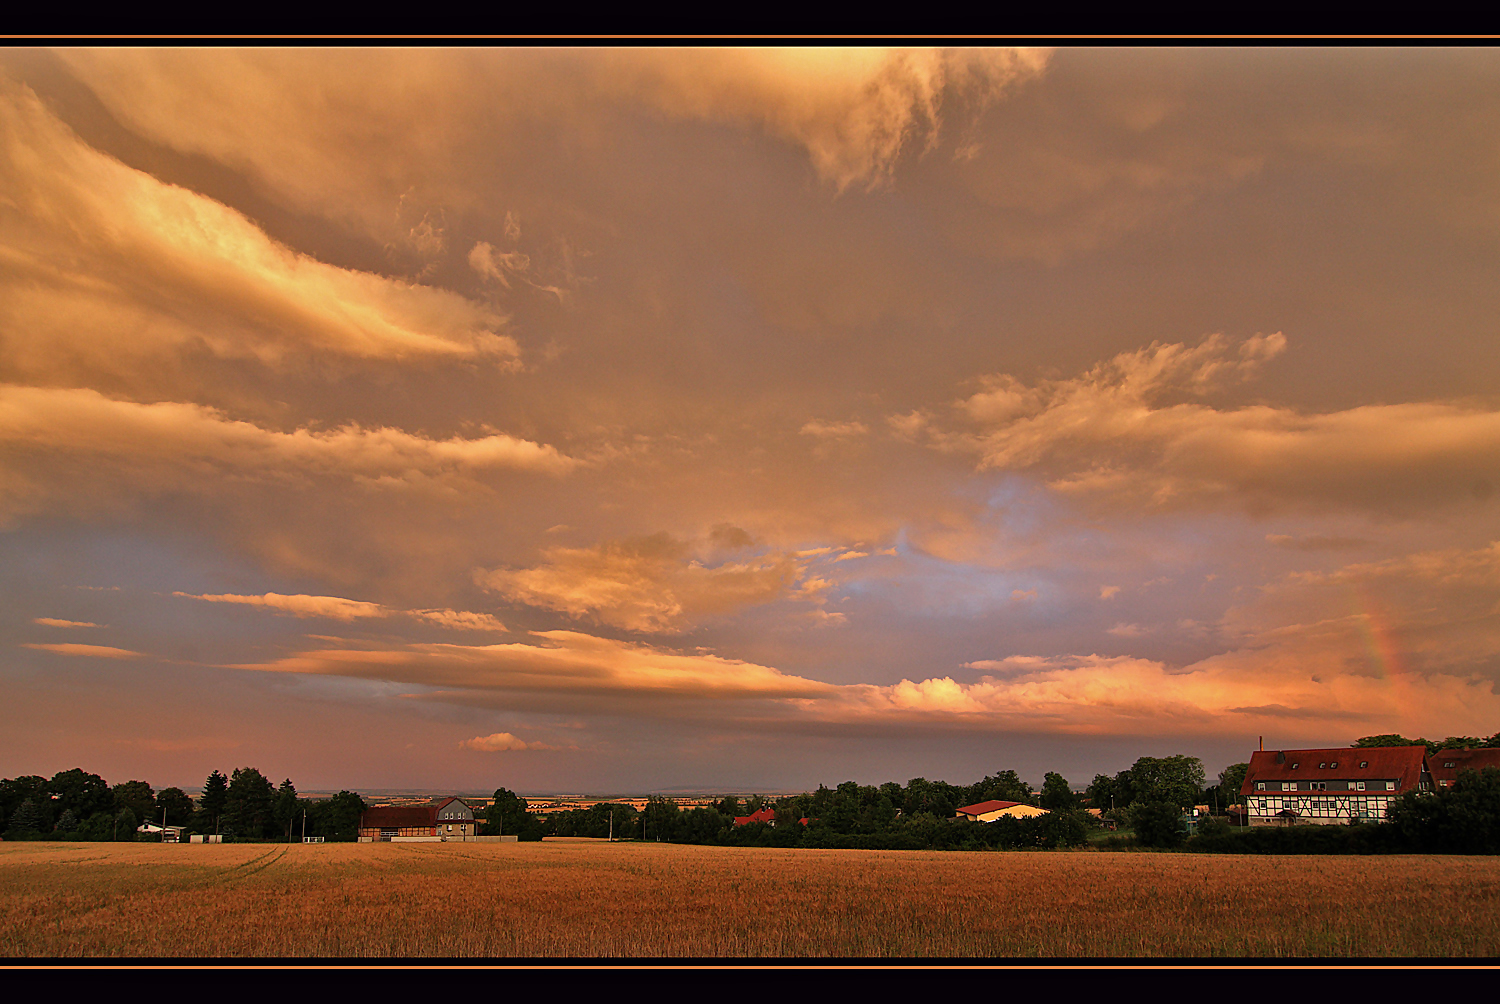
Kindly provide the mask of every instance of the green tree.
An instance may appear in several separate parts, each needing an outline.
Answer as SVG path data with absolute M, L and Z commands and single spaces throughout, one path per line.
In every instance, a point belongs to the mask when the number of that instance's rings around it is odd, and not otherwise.
M 79 828 L 80 822 L 75 813 L 71 809 L 67 809 L 62 812 L 55 826 L 55 833 L 62 835 L 74 836 Z
M 1040 798 L 1041 807 L 1053 811 L 1070 812 L 1077 808 L 1078 800 L 1069 783 L 1062 775 L 1049 771 L 1045 776 Z
M 1168 802 L 1181 808 L 1193 806 L 1199 797 L 1205 780 L 1204 768 L 1199 758 L 1181 755 L 1162 758 L 1140 757 L 1130 769 L 1131 785 L 1134 790 L 1134 802 Z
M 1022 781 L 1014 770 L 1006 770 L 985 778 L 968 789 L 969 804 L 992 800 L 1016 801 L 1030 803 L 1033 796 L 1033 790 L 1027 782 Z
M 1481 771 L 1465 770 L 1460 772 L 1452 787 L 1431 792 L 1409 792 L 1397 799 L 1388 814 L 1390 823 L 1399 831 L 1410 850 L 1425 853 L 1500 854 L 1500 768 L 1489 767 Z
M 1136 802 L 1131 808 L 1129 817 L 1131 826 L 1139 843 L 1147 847 L 1170 848 L 1180 847 L 1188 835 L 1180 806 L 1170 801 Z
M 131 780 L 114 786 L 111 790 L 113 805 L 116 811 L 129 807 L 138 821 L 151 820 L 155 814 L 155 793 L 149 783 L 137 780 Z
M 79 820 L 87 819 L 97 813 L 113 813 L 116 807 L 112 790 L 106 781 L 98 775 L 85 772 L 78 768 L 57 773 L 47 784 L 48 793 L 55 796 L 54 804 L 59 812 L 71 810 Z
M 40 831 L 43 827 L 50 828 L 51 820 L 49 811 L 52 804 L 47 780 L 40 776 L 29 775 L 0 781 L 0 818 L 13 822 L 21 804 L 28 801 L 32 804 L 29 810 L 35 823 L 31 830 Z
M 166 826 L 187 826 L 195 809 L 193 799 L 179 788 L 168 787 L 157 794 L 157 810 L 153 821 L 160 823 L 162 819 L 162 810 L 165 810 Z
M 226 795 L 222 831 L 240 839 L 261 839 L 275 832 L 274 806 L 275 802 L 275 790 L 269 781 L 256 768 L 236 768 L 231 775 Z
M 353 841 L 357 839 L 360 817 L 368 807 L 361 797 L 355 793 L 345 790 L 330 798 L 310 801 L 307 807 L 308 836 L 321 836 L 330 841 Z
M 139 821 L 130 805 L 126 805 L 120 809 L 115 818 L 115 824 L 113 830 L 113 838 L 117 841 L 134 841 L 137 835 L 136 831 Z
M 295 820 L 300 813 L 301 807 L 295 787 L 287 777 L 277 789 L 274 800 L 272 811 L 278 837 L 284 837 L 290 842 Z
M 198 805 L 198 813 L 201 818 L 196 823 L 197 828 L 206 833 L 221 833 L 222 819 L 227 803 L 228 793 L 228 779 L 215 769 L 207 778 Z
M 1433 753 L 1445 749 L 1471 749 L 1482 748 L 1486 746 L 1487 740 L 1478 737 L 1456 736 L 1450 736 L 1438 743 L 1429 745 L 1429 752 Z
M 1095 776 L 1085 792 L 1089 808 L 1106 813 L 1114 809 L 1128 807 L 1130 800 L 1128 785 L 1122 784 L 1116 777 L 1100 774 Z
M 43 816 L 36 803 L 30 798 L 24 798 L 10 817 L 10 823 L 5 832 L 5 840 L 23 840 L 36 839 L 41 836 L 41 831 L 44 824 Z
M 675 801 L 658 796 L 650 796 L 641 814 L 643 827 L 642 835 L 645 840 L 664 841 L 672 838 L 680 811 L 679 807 Z
M 1248 770 L 1248 763 L 1237 763 L 1226 767 L 1219 775 L 1217 785 L 1221 810 L 1238 802 L 1240 791 Z
M 528 804 L 526 800 L 508 789 L 499 788 L 494 791 L 493 799 L 486 812 L 483 832 L 490 835 L 513 835 L 523 840 L 540 839 L 543 824 L 528 809 Z
M 1064 848 L 1081 846 L 1087 843 L 1090 825 L 1080 813 L 1071 809 L 1055 810 L 1035 819 L 1038 846 Z
M 1382 734 L 1371 736 L 1362 737 L 1352 744 L 1352 748 L 1370 748 L 1426 745 L 1429 753 L 1435 752 L 1439 745 L 1422 738 L 1410 739 L 1398 734 Z

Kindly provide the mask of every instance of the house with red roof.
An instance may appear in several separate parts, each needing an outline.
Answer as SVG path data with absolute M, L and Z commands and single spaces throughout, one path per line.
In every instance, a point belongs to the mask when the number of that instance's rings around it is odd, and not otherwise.
M 999 800 L 989 800 L 975 804 L 961 807 L 955 810 L 957 816 L 978 822 L 992 822 L 1004 816 L 1025 817 L 1041 815 L 1049 811 L 1022 802 Z
M 752 823 L 760 822 L 775 827 L 775 813 L 773 808 L 766 806 L 755 812 L 745 816 L 734 817 L 734 826 L 741 826 Z
M 425 806 L 379 806 L 368 809 L 361 815 L 358 840 L 362 842 L 417 840 L 436 841 L 477 839 L 479 824 L 471 806 L 461 798 L 451 797 Z
M 1406 792 L 1432 789 L 1425 746 L 1254 751 L 1240 793 L 1248 825 L 1347 824 L 1354 820 L 1383 821 L 1393 800 Z
M 1456 781 L 1460 771 L 1468 769 L 1479 770 L 1489 767 L 1500 767 L 1500 748 L 1478 748 L 1476 749 L 1443 749 L 1427 757 L 1428 767 L 1435 788 L 1449 788 Z

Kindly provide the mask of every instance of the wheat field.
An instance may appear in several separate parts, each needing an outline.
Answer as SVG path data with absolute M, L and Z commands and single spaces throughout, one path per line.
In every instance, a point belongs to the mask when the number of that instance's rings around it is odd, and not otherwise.
M 528 844 L 179 845 L 30 843 L 0 844 L 0 954 L 13 958 L 814 958 L 829 959 L 1219 957 L 1494 957 L 1500 949 L 1500 859 L 1465 857 L 1245 857 L 1099 852 L 980 853 L 785 850 L 551 840 Z

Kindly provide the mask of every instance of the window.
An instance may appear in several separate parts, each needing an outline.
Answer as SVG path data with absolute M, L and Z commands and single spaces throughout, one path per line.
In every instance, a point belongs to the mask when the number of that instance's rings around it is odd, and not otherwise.
M 1330 762 L 1330 768 L 1335 769 L 1339 766 L 1337 761 Z
M 1456 763 L 1457 762 L 1449 761 L 1444 763 L 1444 768 L 1453 768 L 1457 766 Z
M 1256 791 L 1262 791 L 1266 790 L 1266 782 L 1257 782 Z
M 1293 762 L 1290 766 L 1291 766 L 1291 768 L 1295 770 L 1296 769 L 1300 766 L 1298 762 Z
M 1386 791 L 1392 791 L 1396 790 L 1396 781 L 1385 781 Z
M 1328 762 L 1319 762 L 1319 768 L 1324 769 L 1328 767 Z
M 1362 781 L 1356 781 L 1355 786 L 1356 790 L 1362 791 L 1366 789 L 1365 788 L 1366 782 Z
M 1361 761 L 1359 765 L 1362 768 L 1367 768 L 1369 764 L 1368 761 Z

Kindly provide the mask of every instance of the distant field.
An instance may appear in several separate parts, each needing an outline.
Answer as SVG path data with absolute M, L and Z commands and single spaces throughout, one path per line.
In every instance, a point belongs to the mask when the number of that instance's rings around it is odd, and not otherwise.
M 528 844 L 199 845 L 0 843 L 0 954 L 9 957 L 898 957 L 1492 957 L 1500 953 L 1500 859 L 1453 857 L 1240 857 L 1098 852 L 994 853 L 782 850 L 552 841 Z

